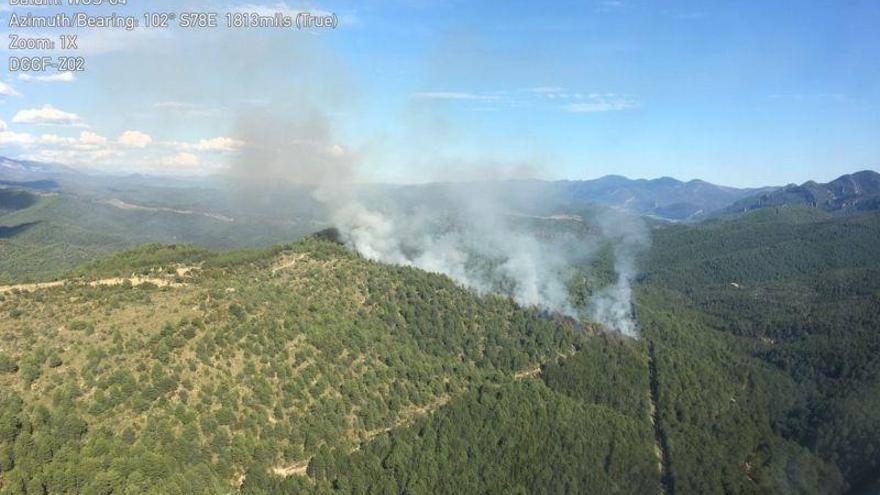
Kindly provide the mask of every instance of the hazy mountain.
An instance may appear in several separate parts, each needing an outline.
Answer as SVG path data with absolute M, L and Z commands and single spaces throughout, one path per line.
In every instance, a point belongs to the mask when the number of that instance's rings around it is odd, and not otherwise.
M 622 209 L 634 213 L 673 220 L 693 220 L 701 218 L 738 200 L 759 193 L 765 192 L 774 188 L 747 188 L 743 189 L 716 185 L 702 180 L 693 180 L 685 182 L 669 177 L 654 179 L 630 179 L 620 176 L 607 176 L 599 179 L 586 181 L 566 181 L 555 183 L 560 190 L 576 201 L 591 202 Z
M 44 180 L 66 174 L 77 173 L 75 170 L 60 165 L 22 160 L 15 160 L 0 156 L 0 179 L 11 181 L 31 181 Z
M 672 221 L 698 220 L 743 198 L 777 189 L 773 187 L 743 189 L 716 185 L 702 180 L 693 180 L 685 182 L 669 177 L 654 179 L 631 179 L 621 176 L 612 175 L 593 180 L 561 181 L 525 180 L 444 183 L 397 187 L 392 190 L 393 194 L 418 200 L 459 195 L 484 195 L 488 191 L 503 189 L 503 193 L 494 193 L 517 199 L 518 205 L 531 204 L 535 213 L 551 214 L 555 212 L 577 210 L 580 205 L 590 204 L 613 208 L 635 214 L 649 216 Z
M 724 209 L 724 213 L 739 213 L 763 208 L 786 207 L 797 205 L 805 205 L 833 213 L 842 213 L 880 209 L 880 173 L 868 170 L 845 175 L 825 184 L 809 181 L 799 185 L 792 184 L 771 192 L 767 192 L 740 200 Z
M 741 199 L 775 190 L 775 187 L 757 188 L 738 188 L 715 185 L 701 180 L 682 181 L 668 177 L 653 179 L 631 179 L 621 176 L 612 175 L 592 180 L 566 181 L 521 180 L 499 181 L 483 181 L 394 186 L 390 185 L 374 185 L 362 188 L 362 194 L 377 200 L 392 198 L 408 204 L 441 202 L 457 195 L 484 195 L 487 188 L 501 190 L 495 194 L 515 198 L 518 204 L 524 204 L 522 198 L 531 198 L 534 212 L 550 213 L 560 209 L 570 209 L 571 205 L 594 204 L 609 207 L 640 215 L 675 221 L 698 220 Z M 52 179 L 69 191 L 87 195 L 108 196 L 130 193 L 124 200 L 149 201 L 145 191 L 164 201 L 180 201 L 179 187 L 206 190 L 195 194 L 206 204 L 211 201 L 205 199 L 205 191 L 242 188 L 240 184 L 232 184 L 220 177 L 192 178 L 176 178 L 135 175 L 118 176 L 85 174 L 66 167 L 0 158 L 0 180 L 29 181 Z M 245 192 L 250 199 L 238 207 L 249 208 L 257 206 L 252 199 L 257 198 L 265 206 L 267 193 L 272 193 L 276 202 L 282 196 L 301 198 L 300 205 L 314 211 L 314 206 L 302 203 L 308 199 L 301 189 L 292 185 L 284 186 L 274 183 L 263 187 Z M 218 208 L 215 200 L 212 209 Z M 167 189 L 175 189 L 169 195 Z

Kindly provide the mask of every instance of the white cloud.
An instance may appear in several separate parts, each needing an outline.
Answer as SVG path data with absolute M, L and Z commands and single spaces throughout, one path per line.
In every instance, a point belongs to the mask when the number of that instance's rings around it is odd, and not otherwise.
M 106 148 L 101 148 L 88 150 L 72 149 L 74 148 L 54 149 L 42 148 L 30 153 L 22 155 L 19 158 L 36 161 L 59 163 L 70 166 L 77 166 L 85 168 L 96 168 L 107 164 L 107 160 L 119 156 L 119 151 Z
M 76 81 L 76 78 L 72 72 L 63 72 L 46 76 L 32 76 L 28 74 L 22 74 L 18 76 L 20 80 L 27 82 L 37 81 L 38 82 L 72 82 Z
M 227 137 L 218 137 L 210 139 L 202 139 L 196 143 L 173 142 L 165 143 L 182 151 L 187 151 L 192 152 L 196 151 L 201 152 L 235 152 L 240 150 L 246 144 L 242 141 Z
M 152 137 L 140 131 L 129 130 L 122 133 L 117 140 L 119 144 L 131 148 L 145 148 L 153 142 Z
M 625 110 L 637 107 L 638 103 L 632 97 L 610 93 L 605 94 L 591 94 L 586 97 L 585 101 L 576 103 L 569 104 L 563 107 L 566 111 L 574 113 L 589 113 L 615 111 Z
M 80 142 L 87 145 L 93 145 L 97 146 L 106 144 L 108 139 L 93 132 L 87 131 L 83 131 L 80 135 Z
M 200 161 L 198 157 L 192 153 L 182 152 L 175 155 L 166 157 L 161 160 L 161 164 L 164 166 L 183 167 L 195 167 L 200 165 Z
M 22 110 L 17 113 L 13 118 L 13 123 L 48 125 L 81 125 L 79 116 L 75 114 L 63 111 L 47 104 L 41 108 Z
M 195 148 L 200 151 L 235 151 L 241 148 L 245 144 L 241 141 L 226 137 L 219 137 L 207 140 L 203 139 L 198 142 Z
M 0 95 L 5 96 L 20 96 L 20 94 L 11 86 L 0 80 Z
M 35 138 L 31 135 L 27 133 L 20 133 L 4 130 L 0 132 L 0 145 L 6 145 L 27 146 L 32 144 L 35 142 Z
M 6 131 L 7 130 L 7 126 L 5 122 L 1 120 L 0 121 L 0 132 Z
M 65 147 L 70 150 L 87 151 L 95 151 L 104 147 L 107 143 L 107 138 L 90 131 L 82 131 L 78 138 L 70 137 L 64 137 L 52 134 L 45 134 L 39 137 L 39 144 L 51 146 Z
M 52 134 L 45 134 L 39 137 L 40 144 L 56 146 L 68 146 L 72 145 L 76 143 L 76 138 L 64 137 Z
M 97 168 L 107 165 L 109 159 L 118 158 L 122 156 L 121 152 L 112 146 L 108 146 L 109 140 L 105 137 L 90 131 L 82 131 L 77 137 L 61 136 L 54 134 L 44 134 L 31 142 L 35 146 L 21 145 L 25 148 L 33 148 L 30 152 L 19 157 L 37 161 L 60 163 L 70 166 L 89 168 Z

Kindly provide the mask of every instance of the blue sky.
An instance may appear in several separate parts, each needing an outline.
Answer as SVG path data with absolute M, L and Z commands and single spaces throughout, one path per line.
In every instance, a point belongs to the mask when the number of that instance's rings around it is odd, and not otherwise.
M 286 31 L 107 30 L 78 33 L 88 71 L 67 80 L 22 79 L 19 74 L 0 74 L 0 155 L 64 162 L 81 168 L 183 175 L 222 173 L 232 164 L 242 167 L 241 155 L 253 133 L 241 127 L 257 118 L 271 128 L 293 129 L 288 139 L 306 144 L 290 157 L 292 167 L 307 154 L 325 154 L 359 169 L 359 180 L 406 182 L 492 177 L 591 178 L 609 174 L 643 177 L 699 178 L 722 184 L 752 186 L 830 179 L 859 169 L 880 169 L 880 3 L 872 1 L 660 2 L 618 0 L 543 3 L 404 0 L 381 2 L 183 2 L 130 0 L 127 8 L 97 10 L 141 15 L 144 10 L 335 12 L 340 22 L 336 30 Z M 8 26 L 11 7 L 3 6 L 0 21 Z M 23 35 L 45 33 L 36 29 L 18 31 Z M 32 9 L 38 15 L 53 9 Z M 48 30 L 54 36 L 69 31 Z

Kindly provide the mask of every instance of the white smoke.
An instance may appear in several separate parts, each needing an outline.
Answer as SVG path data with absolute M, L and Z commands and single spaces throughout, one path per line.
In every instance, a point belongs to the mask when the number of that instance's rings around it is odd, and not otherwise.
M 355 79 L 347 74 L 344 61 L 321 36 L 283 32 L 255 35 L 243 32 L 220 34 L 206 32 L 192 38 L 201 56 L 195 59 L 173 49 L 174 40 L 156 41 L 169 50 L 142 49 L 136 57 L 117 55 L 107 61 L 114 87 L 135 86 L 146 92 L 136 99 L 157 102 L 190 102 L 218 107 L 218 115 L 236 115 L 231 135 L 247 145 L 233 160 L 230 171 L 239 201 L 263 201 L 260 187 L 246 188 L 248 181 L 286 181 L 315 186 L 315 197 L 325 208 L 328 219 L 342 232 L 346 242 L 366 258 L 416 267 L 443 274 L 476 291 L 508 294 L 523 305 L 540 307 L 574 317 L 587 316 L 629 335 L 636 333 L 631 317 L 631 283 L 635 273 L 634 257 L 643 244 L 637 225 L 622 229 L 618 221 L 603 222 L 601 234 L 614 239 L 617 282 L 596 295 L 585 309 L 574 306 L 568 292 L 573 266 L 582 266 L 590 261 L 602 241 L 579 236 L 541 235 L 518 222 L 515 214 L 535 214 L 535 206 L 549 198 L 519 197 L 497 182 L 450 188 L 447 194 L 402 205 L 365 198 L 353 185 L 362 181 L 364 150 L 346 148 L 338 140 L 336 131 L 347 120 L 357 121 L 359 94 Z M 463 160 L 455 155 L 455 139 L 467 133 L 456 127 L 454 117 L 431 105 L 415 101 L 404 127 L 411 149 L 390 148 L 394 156 L 404 155 L 421 170 L 442 167 L 448 180 L 461 181 L 478 177 L 496 177 L 501 173 L 522 177 L 540 175 L 541 155 L 513 163 L 486 149 L 483 157 Z M 442 85 L 450 69 L 466 75 L 478 74 L 483 83 L 487 67 L 494 59 L 472 59 L 461 67 L 460 49 L 440 50 L 434 66 L 441 79 L 425 83 Z M 186 119 L 168 119 L 162 124 L 169 135 L 189 133 L 192 122 Z M 111 91 L 107 96 L 123 107 L 130 101 Z M 356 127 L 364 148 L 370 149 L 371 140 Z M 278 59 L 297 70 L 278 70 Z M 225 136 L 227 122 L 216 122 Z M 118 84 L 120 75 L 133 84 Z M 244 100 L 231 96 L 254 95 Z M 437 142 L 451 143 L 438 148 Z
M 614 264 L 617 280 L 610 286 L 603 289 L 591 299 L 589 311 L 593 319 L 625 335 L 638 337 L 638 328 L 633 315 L 632 294 L 632 284 L 637 274 L 636 265 L 636 257 L 650 245 L 650 237 L 644 221 L 630 215 L 616 214 L 599 216 L 598 219 L 604 234 L 610 238 L 614 251 Z
M 577 314 L 569 300 L 565 277 L 568 266 L 565 259 L 566 242 L 542 240 L 511 225 L 511 216 L 500 211 L 499 205 L 483 197 L 476 199 L 457 194 L 451 198 L 409 208 L 393 205 L 381 209 L 367 206 L 353 194 L 324 186 L 318 189 L 315 197 L 328 205 L 331 223 L 340 231 L 344 240 L 367 259 L 415 267 L 431 272 L 444 274 L 463 285 L 481 293 L 498 292 L 509 295 L 524 306 L 538 306 L 573 317 Z
M 366 259 L 413 267 L 445 275 L 479 293 L 497 293 L 510 296 L 523 306 L 540 308 L 574 318 L 586 317 L 628 336 L 638 335 L 632 318 L 631 285 L 636 273 L 636 256 L 647 244 L 647 232 L 642 221 L 622 214 L 598 213 L 585 221 L 599 230 L 586 234 L 589 229 L 571 217 L 538 217 L 534 206 L 553 203 L 547 189 L 512 188 L 508 182 L 491 181 L 397 188 L 386 186 L 357 186 L 360 156 L 335 142 L 329 118 L 316 111 L 304 111 L 300 119 L 292 122 L 261 109 L 241 116 L 237 138 L 247 143 L 236 170 L 243 178 L 280 179 L 313 186 L 312 196 L 325 207 L 328 221 L 338 229 L 344 241 Z M 617 282 L 595 294 L 585 309 L 574 306 L 569 287 L 576 266 L 587 266 L 603 243 L 612 242 Z M 556 228 L 555 222 L 569 222 L 566 228 Z
M 369 180 L 363 176 L 370 143 L 362 144 L 363 149 L 353 149 L 340 142 L 337 130 L 345 125 L 344 116 L 356 111 L 357 91 L 341 65 L 325 64 L 326 51 L 302 50 L 295 54 L 301 66 L 311 68 L 284 76 L 290 79 L 283 92 L 260 90 L 264 102 L 244 103 L 235 109 L 236 121 L 231 135 L 245 144 L 229 168 L 235 184 L 251 202 L 262 188 L 246 188 L 247 182 L 289 182 L 312 187 L 312 196 L 326 209 L 326 219 L 339 230 L 346 243 L 367 259 L 414 267 L 446 275 L 457 282 L 480 293 L 497 293 L 508 295 L 524 306 L 535 306 L 575 318 L 590 316 L 621 332 L 634 335 L 629 313 L 629 287 L 634 268 L 629 249 L 619 251 L 616 265 L 620 276 L 616 285 L 599 295 L 588 308 L 574 307 L 568 284 L 574 274 L 572 267 L 587 265 L 601 244 L 601 240 L 556 229 L 542 236 L 521 217 L 534 213 L 552 199 L 534 195 L 529 189 L 510 191 L 504 182 L 459 183 L 438 187 L 427 186 L 391 197 L 387 193 L 394 189 L 356 186 Z M 510 165 L 490 159 L 466 164 L 427 150 L 421 158 L 444 164 L 448 180 L 464 181 L 461 171 L 485 170 L 491 176 Z M 247 84 L 255 77 L 244 67 L 227 71 L 227 80 Z M 270 60 L 273 45 L 265 45 L 265 50 L 252 55 L 252 60 Z M 513 169 L 519 172 L 538 169 L 533 163 L 516 163 Z M 608 222 L 611 235 L 623 239 L 615 222 Z M 275 77 L 272 72 L 261 77 Z

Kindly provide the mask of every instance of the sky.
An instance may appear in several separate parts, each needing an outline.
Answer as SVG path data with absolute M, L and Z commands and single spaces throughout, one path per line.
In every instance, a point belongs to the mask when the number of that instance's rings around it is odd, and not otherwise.
M 670 176 L 684 180 L 701 179 L 730 186 L 758 186 L 828 180 L 862 169 L 880 170 L 880 3 L 873 1 L 685 1 L 589 0 L 562 2 L 390 0 L 381 2 L 206 1 L 128 0 L 127 7 L 93 7 L 88 13 L 143 16 L 144 11 L 206 11 L 220 14 L 250 12 L 335 14 L 339 25 L 332 29 L 94 29 L 8 29 L 11 15 L 82 11 L 87 9 L 11 7 L 3 0 L 0 21 L 5 28 L 24 37 L 79 35 L 77 52 L 52 51 L 48 54 L 84 56 L 87 70 L 74 74 L 42 73 L 0 72 L 0 156 L 60 163 L 90 171 L 183 175 L 259 172 L 257 147 L 274 147 L 280 165 L 296 168 L 299 161 L 342 161 L 356 170 L 355 180 L 399 183 L 496 178 L 588 179 L 610 174 L 639 178 Z M 39 53 L 11 51 L 5 38 L 1 57 Z

